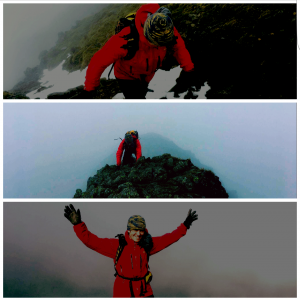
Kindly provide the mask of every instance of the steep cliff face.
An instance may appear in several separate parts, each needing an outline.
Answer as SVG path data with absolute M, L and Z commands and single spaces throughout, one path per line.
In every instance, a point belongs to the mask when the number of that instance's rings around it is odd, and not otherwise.
M 132 166 L 122 166 L 119 171 L 115 165 L 108 165 L 97 171 L 96 175 L 88 179 L 87 186 L 87 190 L 84 192 L 78 188 L 73 198 L 228 198 L 228 195 L 218 178 L 212 171 L 201 169 L 193 165 L 190 159 L 181 159 L 174 157 L 169 154 L 164 154 L 151 158 L 146 158 L 143 156 Z

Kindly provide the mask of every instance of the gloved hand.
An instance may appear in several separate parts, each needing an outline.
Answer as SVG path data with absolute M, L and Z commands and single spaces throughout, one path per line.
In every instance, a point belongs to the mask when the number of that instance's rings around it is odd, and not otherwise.
M 71 203 L 70 206 L 65 206 L 64 212 L 65 210 L 64 216 L 74 225 L 76 225 L 82 222 L 81 219 L 81 214 L 79 208 L 76 213 L 76 211 L 73 205 Z
M 116 169 L 117 171 L 120 170 L 121 166 L 118 166 L 117 164 Z
M 189 229 L 192 223 L 193 222 L 198 219 L 198 214 L 197 216 L 196 211 L 193 211 L 193 213 L 191 208 L 188 212 L 188 214 L 186 219 L 183 224 L 188 228 L 186 229 Z
M 180 75 L 176 80 L 177 84 L 170 90 L 174 92 L 174 97 L 177 98 L 179 97 L 179 94 L 184 92 L 188 90 L 188 88 L 194 85 L 195 79 L 195 71 L 193 70 L 189 72 L 182 71 Z
M 76 97 L 72 97 L 75 99 L 92 99 L 96 98 L 97 92 L 96 90 L 88 91 L 87 91 L 83 89 Z

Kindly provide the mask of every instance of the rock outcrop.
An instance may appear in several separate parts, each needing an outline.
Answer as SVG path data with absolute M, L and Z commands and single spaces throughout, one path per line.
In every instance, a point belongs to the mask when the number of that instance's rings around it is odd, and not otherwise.
M 3 94 L 3 99 L 31 99 L 25 95 L 26 94 L 18 93 L 10 93 L 6 91 L 4 91 Z
M 118 93 L 121 93 L 117 80 L 106 80 L 106 78 L 102 78 L 100 81 L 100 85 L 95 91 L 88 93 L 87 94 L 84 90 L 84 86 L 83 85 L 73 88 L 70 89 L 65 92 L 60 92 L 52 93 L 47 96 L 47 99 L 97 99 L 101 98 L 102 99 L 106 99 L 110 98 L 112 94 L 114 95 Z
M 176 27 L 182 36 L 190 53 L 198 74 L 199 81 L 207 82 L 211 88 L 205 96 L 209 99 L 254 99 L 258 98 L 263 99 L 291 98 L 295 99 L 297 95 L 297 65 L 296 4 L 278 4 L 272 3 L 256 4 L 209 4 L 205 3 L 181 4 L 167 4 L 171 12 Z
M 81 189 L 77 189 L 74 198 L 228 198 L 228 195 L 218 178 L 212 171 L 201 169 L 193 165 L 190 159 L 181 159 L 174 157 L 169 154 L 164 154 L 151 158 L 146 158 L 143 156 L 132 166 L 123 166 L 118 170 L 115 165 L 105 165 L 102 169 L 98 170 L 96 175 L 88 179 L 86 192 L 83 193 Z

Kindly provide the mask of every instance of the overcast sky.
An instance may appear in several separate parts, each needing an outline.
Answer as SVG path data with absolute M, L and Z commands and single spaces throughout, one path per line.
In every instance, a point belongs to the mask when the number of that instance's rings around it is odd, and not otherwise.
M 150 132 L 158 133 L 172 140 L 180 147 L 193 152 L 201 163 L 211 167 L 228 190 L 237 190 L 239 197 L 252 197 L 251 194 L 274 198 L 296 197 L 296 104 L 248 103 L 241 104 L 231 103 L 216 103 L 212 104 L 196 103 L 84 103 L 80 104 L 74 103 L 38 103 L 4 103 L 4 197 L 39 198 L 51 197 L 56 198 L 73 197 L 77 187 L 85 190 L 88 177 L 96 174 L 102 160 L 117 150 L 119 142 L 114 140 L 123 136 L 127 130 L 138 130 L 141 138 L 143 134 Z M 243 186 L 247 189 L 246 195 Z
M 4 90 L 11 89 L 16 83 L 22 79 L 24 71 L 28 67 L 32 68 L 38 65 L 39 61 L 38 57 L 41 51 L 48 50 L 56 44 L 59 32 L 68 30 L 75 25 L 76 21 L 82 19 L 87 16 L 97 13 L 103 6 L 103 4 L 32 4 L 12 3 L 14 4 L 5 3 L 3 6 L 3 35 L 4 43 L 3 47 L 4 63 Z
M 153 277 L 152 285 L 155 296 L 223 297 L 228 296 L 236 297 L 249 296 L 255 297 L 296 296 L 296 203 L 217 203 L 187 203 L 131 203 L 125 202 L 103 203 L 73 202 L 76 209 L 80 207 L 82 218 L 91 232 L 102 238 L 114 238 L 117 233 L 125 233 L 127 221 L 131 215 L 140 214 L 145 218 L 148 230 L 152 236 L 159 236 L 176 229 L 185 219 L 189 208 L 196 210 L 199 216 L 188 231 L 186 236 L 168 248 L 150 258 L 150 266 Z M 15 295 L 32 297 L 37 296 L 91 296 L 104 295 L 111 298 L 114 279 L 113 261 L 89 249 L 81 243 L 74 232 L 71 224 L 64 216 L 64 206 L 70 203 L 36 203 L 4 203 L 4 291 L 10 291 Z M 23 283 L 14 285 L 17 281 Z

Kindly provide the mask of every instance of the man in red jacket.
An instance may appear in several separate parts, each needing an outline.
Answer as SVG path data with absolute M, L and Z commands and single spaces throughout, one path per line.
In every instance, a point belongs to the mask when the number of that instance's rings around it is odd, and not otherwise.
M 125 137 L 122 141 L 119 146 L 116 154 L 117 166 L 120 167 L 121 165 L 121 161 L 123 153 L 125 150 L 123 160 L 123 165 L 129 164 L 133 164 L 135 161 L 132 155 L 133 153 L 136 157 L 136 162 L 142 155 L 141 145 L 138 139 L 137 132 L 132 130 L 133 131 L 126 132 Z
M 193 221 L 197 220 L 198 216 L 195 211 L 189 210 L 186 220 L 174 231 L 159 237 L 152 237 L 148 232 L 144 218 L 138 215 L 135 215 L 129 218 L 125 234 L 121 245 L 121 239 L 111 238 L 100 238 L 90 232 L 85 223 L 81 221 L 80 209 L 76 211 L 72 203 L 70 206 L 66 206 L 64 216 L 74 225 L 73 228 L 77 236 L 86 246 L 103 255 L 114 259 L 116 273 L 116 277 L 113 290 L 113 297 L 125 298 L 126 297 L 154 297 L 152 289 L 150 285 L 148 265 L 149 256 L 159 252 L 177 241 L 186 234 L 187 229 L 189 229 Z
M 144 99 L 148 90 L 148 85 L 158 68 L 162 66 L 162 62 L 167 52 L 167 47 L 171 49 L 175 58 L 180 65 L 184 72 L 180 77 L 180 82 L 177 81 L 177 85 L 187 89 L 191 84 L 191 79 L 194 78 L 193 74 L 194 66 L 189 53 L 182 38 L 177 30 L 174 26 L 171 17 L 171 13 L 167 8 L 161 7 L 157 4 L 145 4 L 138 9 L 135 19 L 136 36 L 131 31 L 133 30 L 130 26 L 126 27 L 117 34 L 111 37 L 101 50 L 95 53 L 90 62 L 86 74 L 85 91 L 93 91 L 100 84 L 99 80 L 104 70 L 110 65 L 114 63 L 114 74 L 126 99 Z M 134 47 L 129 46 L 129 40 L 137 40 Z M 130 52 L 131 47 L 137 49 L 135 53 Z

